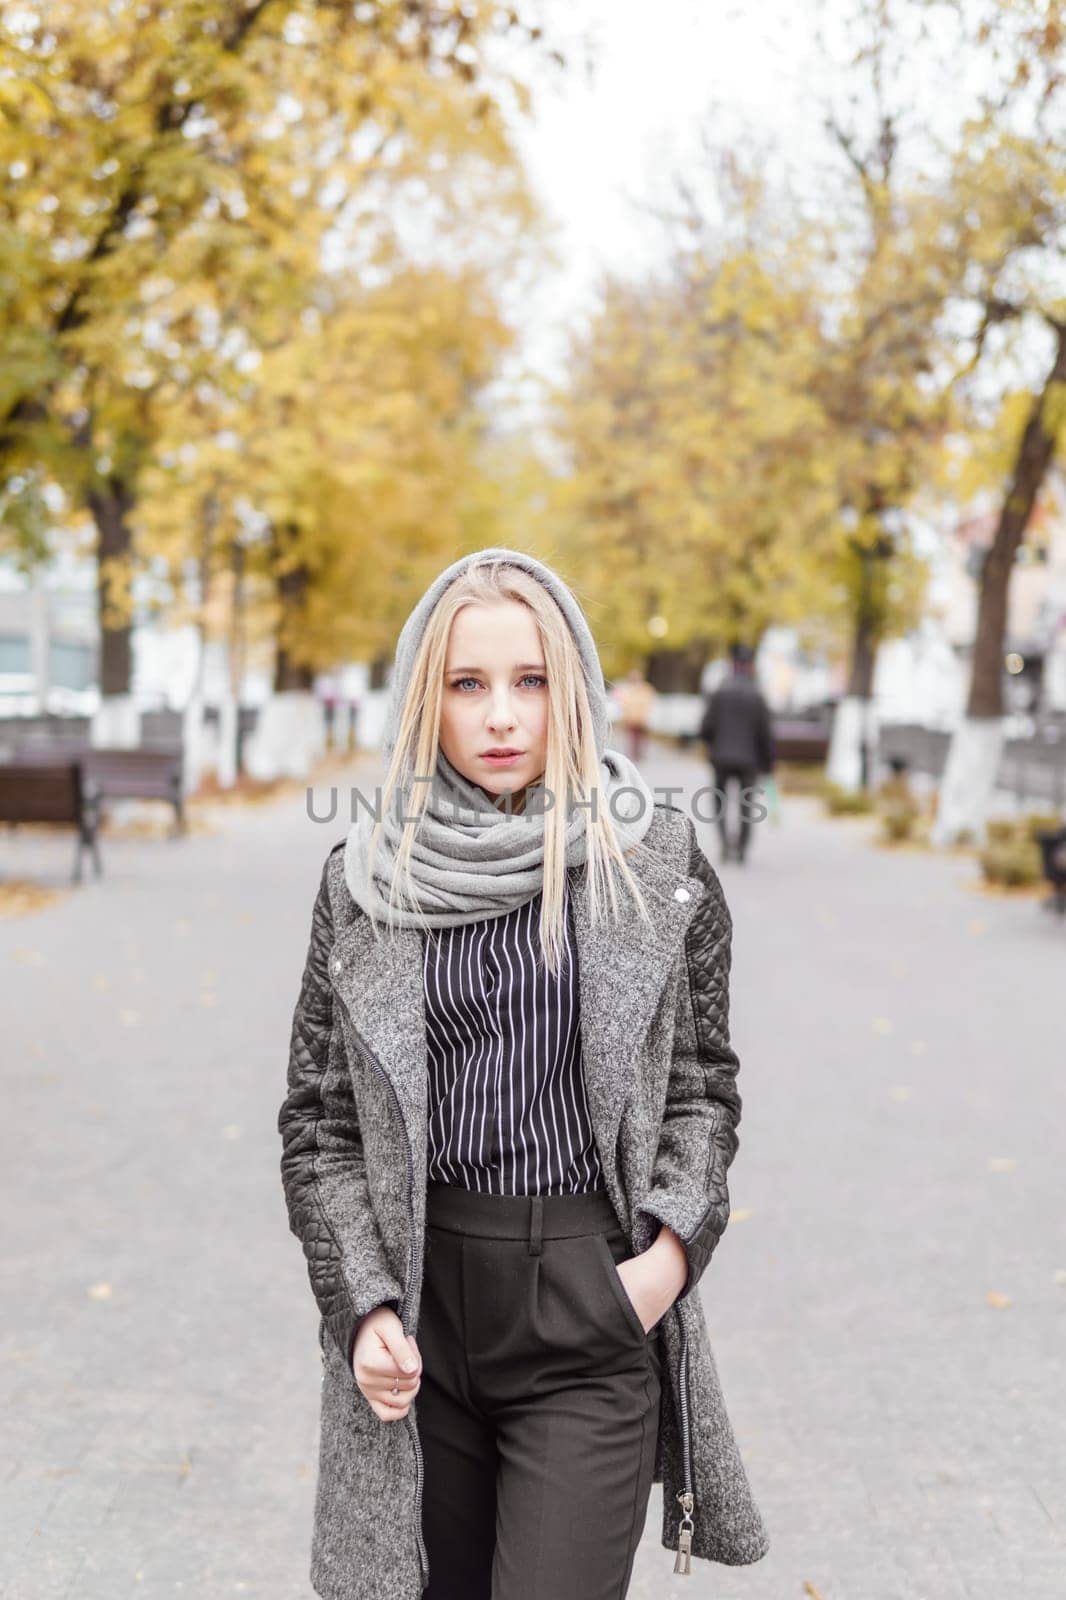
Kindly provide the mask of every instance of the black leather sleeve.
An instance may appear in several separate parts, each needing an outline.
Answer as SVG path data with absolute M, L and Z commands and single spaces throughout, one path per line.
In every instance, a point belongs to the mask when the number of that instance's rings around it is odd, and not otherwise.
M 709 890 L 688 931 L 685 950 L 689 995 L 695 1023 L 698 1061 L 704 1075 L 709 1127 L 708 1160 L 704 1183 L 706 1206 L 695 1228 L 684 1239 L 689 1261 L 689 1279 L 681 1296 L 687 1295 L 700 1279 L 728 1222 L 730 1207 L 727 1175 L 739 1145 L 736 1129 L 741 1119 L 742 1101 L 736 1084 L 740 1061 L 730 1042 L 729 1011 L 729 983 L 732 961 L 732 920 L 717 873 L 698 844 L 693 827 L 690 874 L 699 877 Z
M 700 847 L 690 818 L 690 875 L 699 878 L 706 890 L 687 930 L 678 993 L 674 1051 L 651 1187 L 640 1208 L 670 1226 L 685 1246 L 689 1273 L 679 1300 L 694 1291 L 727 1224 L 730 1210 L 727 1174 L 738 1147 L 737 1129 L 743 1107 L 736 1083 L 740 1060 L 731 1044 L 729 1026 L 729 984 L 732 955 L 732 920 L 718 875 Z
M 350 1365 L 353 1340 L 362 1316 L 381 1303 L 399 1304 L 402 1291 L 387 1262 L 368 1195 L 362 1140 L 350 1076 L 342 1051 L 330 1052 L 334 1001 L 328 973 L 328 961 L 333 942 L 333 921 L 327 882 L 327 861 L 314 905 L 309 945 L 291 1030 L 286 1093 L 276 1122 L 282 1139 L 281 1174 L 291 1230 L 302 1243 L 312 1289 L 322 1317 L 342 1355 Z

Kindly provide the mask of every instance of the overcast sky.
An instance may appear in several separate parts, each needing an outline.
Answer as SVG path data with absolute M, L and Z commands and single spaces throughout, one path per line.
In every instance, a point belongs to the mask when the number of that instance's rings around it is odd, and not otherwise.
M 565 330 L 587 307 L 599 273 L 605 268 L 630 270 L 654 259 L 656 232 L 632 205 L 632 199 L 666 197 L 668 172 L 691 162 L 700 124 L 739 139 L 753 133 L 787 146 L 793 161 L 823 148 L 812 86 L 814 55 L 810 40 L 814 0 L 763 0 L 757 7 L 714 0 L 636 0 L 562 0 L 553 29 L 575 61 L 568 72 L 544 77 L 536 92 L 537 116 L 521 125 L 517 135 L 534 185 L 558 227 L 559 267 L 544 276 L 537 293 L 522 300 L 523 359 L 537 371 L 550 372 L 559 360 Z M 593 70 L 590 78 L 582 69 L 583 39 L 592 46 Z
M 595 285 L 604 269 L 634 271 L 653 262 L 662 236 L 631 202 L 668 198 L 670 171 L 693 167 L 701 125 L 719 145 L 764 149 L 778 181 L 822 198 L 832 194 L 841 159 L 825 132 L 824 116 L 830 105 L 851 127 L 874 113 L 868 93 L 853 102 L 854 76 L 840 69 L 852 48 L 842 23 L 855 9 L 850 0 L 654 0 L 540 0 L 547 7 L 551 34 L 574 61 L 569 71 L 539 75 L 535 117 L 522 120 L 515 133 L 535 188 L 557 226 L 558 266 L 546 271 L 510 312 L 524 339 L 503 380 L 511 403 L 515 402 L 514 378 L 524 368 L 551 378 L 559 373 L 567 330 L 591 307 Z M 958 48 L 957 24 L 948 8 L 893 6 L 892 104 L 901 115 L 902 155 L 924 167 L 933 159 L 929 133 L 950 144 L 979 84 L 985 84 L 987 62 Z M 591 45 L 592 76 L 582 71 L 583 40 Z M 927 42 L 916 48 L 916 31 L 930 29 Z

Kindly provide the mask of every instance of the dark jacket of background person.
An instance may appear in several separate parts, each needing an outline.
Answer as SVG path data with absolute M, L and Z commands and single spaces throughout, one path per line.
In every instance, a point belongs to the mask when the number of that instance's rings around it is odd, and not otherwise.
M 700 723 L 698 737 L 707 742 L 711 759 L 717 767 L 754 769 L 757 773 L 771 773 L 774 767 L 775 751 L 770 708 L 757 684 L 750 676 L 738 674 L 723 682 L 711 695 Z

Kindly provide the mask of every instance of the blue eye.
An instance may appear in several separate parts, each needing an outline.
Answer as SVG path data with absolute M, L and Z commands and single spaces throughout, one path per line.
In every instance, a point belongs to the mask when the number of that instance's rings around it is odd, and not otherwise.
M 545 677 L 538 674 L 531 673 L 523 676 L 520 682 L 525 683 L 531 682 L 538 687 L 545 687 L 547 681 Z M 453 681 L 451 687 L 461 691 L 464 684 L 478 684 L 479 680 L 473 677 L 468 676 Z

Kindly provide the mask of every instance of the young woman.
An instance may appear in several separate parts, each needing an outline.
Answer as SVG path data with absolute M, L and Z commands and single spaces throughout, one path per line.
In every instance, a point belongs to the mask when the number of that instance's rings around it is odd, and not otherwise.
M 278 1117 L 289 1225 L 302 1242 L 318 1307 L 323 1366 L 320 1450 L 310 1577 L 326 1600 L 611 1600 L 625 1595 L 653 1481 L 663 1483 L 662 1542 L 685 1574 L 693 1556 L 733 1565 L 758 1561 L 769 1544 L 728 1419 L 697 1286 L 730 1215 L 727 1181 L 741 1108 L 728 1023 L 731 920 L 719 883 L 683 810 L 658 802 L 626 755 L 608 748 L 604 679 L 591 633 L 573 593 L 549 567 L 519 552 L 494 547 L 456 561 L 427 589 L 400 634 L 383 746 L 387 772 L 379 795 L 355 796 L 356 821 L 325 861 L 292 1033 L 287 1092 Z

